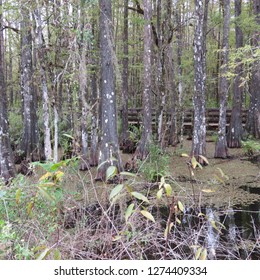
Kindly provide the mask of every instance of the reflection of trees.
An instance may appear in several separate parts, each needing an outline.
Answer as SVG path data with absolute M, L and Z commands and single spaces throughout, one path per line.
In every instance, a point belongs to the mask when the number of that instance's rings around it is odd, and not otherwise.
M 209 259 L 216 259 L 216 250 L 219 245 L 219 232 L 212 226 L 217 222 L 215 221 L 219 222 L 219 214 L 211 208 L 207 206 L 206 211 L 206 215 L 208 220 L 207 225 L 206 244 L 207 244 L 208 256 Z

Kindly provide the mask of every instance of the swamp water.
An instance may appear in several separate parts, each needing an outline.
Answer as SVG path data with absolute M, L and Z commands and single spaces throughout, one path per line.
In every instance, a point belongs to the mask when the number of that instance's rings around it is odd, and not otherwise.
M 208 259 L 247 259 L 260 260 L 260 186 L 258 187 L 241 186 L 240 188 L 245 192 L 256 195 L 254 200 L 249 203 L 243 204 L 236 204 L 231 207 L 225 207 L 205 206 L 196 211 L 192 208 L 186 210 L 182 219 L 182 230 L 185 231 L 189 229 L 201 230 L 200 235 L 201 235 L 198 239 L 198 243 L 207 249 Z M 203 223 L 201 217 L 203 217 Z

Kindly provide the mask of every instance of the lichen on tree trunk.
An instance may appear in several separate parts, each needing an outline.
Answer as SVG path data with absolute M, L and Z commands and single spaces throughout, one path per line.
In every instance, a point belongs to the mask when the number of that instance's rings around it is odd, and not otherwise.
M 100 10 L 100 38 L 101 60 L 101 125 L 101 138 L 99 156 L 99 166 L 96 178 L 98 180 L 106 180 L 106 171 L 109 166 L 112 165 L 116 166 L 119 172 L 122 170 L 122 166 L 119 149 L 117 129 L 116 104 L 116 95 L 114 81 L 114 73 L 112 57 L 113 36 L 112 21 L 111 0 L 99 0 Z
M 144 29 L 144 81 L 143 104 L 143 128 L 142 135 L 137 147 L 135 154 L 135 158 L 140 158 L 138 159 L 144 160 L 147 156 L 149 152 L 149 147 L 151 143 L 152 139 L 152 127 L 151 104 L 151 80 L 152 66 L 151 62 L 152 56 L 152 29 L 151 25 L 152 13 L 152 5 L 151 0 L 144 0 L 144 18 L 145 22 Z

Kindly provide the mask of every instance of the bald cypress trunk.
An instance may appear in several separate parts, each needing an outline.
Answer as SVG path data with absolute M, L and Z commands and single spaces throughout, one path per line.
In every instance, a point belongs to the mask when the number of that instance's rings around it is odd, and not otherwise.
M 238 65 L 235 70 L 236 72 L 236 76 L 234 80 L 233 95 L 233 102 L 232 107 L 231 120 L 228 132 L 227 139 L 227 143 L 229 148 L 237 148 L 241 147 L 241 143 L 243 131 L 242 122 L 242 101 L 243 87 L 240 86 L 241 82 L 241 78 L 243 67 L 238 59 Z M 236 40 L 236 48 L 238 49 L 243 46 L 243 33 L 237 21 L 235 26 Z M 235 14 L 236 20 L 241 14 L 241 6 L 242 0 L 235 0 Z
M 40 5 L 37 5 L 37 9 L 35 9 L 34 14 L 35 19 L 36 23 L 36 39 L 37 55 L 37 59 L 40 71 L 41 77 L 42 100 L 43 116 L 44 138 L 44 154 L 45 160 L 52 160 L 51 132 L 50 125 L 49 92 L 47 84 L 46 62 L 45 45 L 43 39 L 43 25 L 41 17 L 41 9 Z
M 254 137 L 257 139 L 260 139 L 260 85 L 260 62 L 256 61 L 254 65 L 253 64 L 252 77 L 250 83 L 250 104 L 248 114 L 248 118 L 246 126 L 247 131 Z M 260 24 L 260 0 L 253 0 L 253 7 L 254 13 L 256 17 L 256 22 L 259 26 Z M 259 31 L 256 31 L 253 37 L 252 43 L 254 47 L 259 48 L 260 43 L 259 45 L 260 38 Z
M 99 164 L 100 166 L 96 178 L 98 180 L 105 180 L 106 171 L 109 166 L 113 165 L 117 167 L 118 171 L 122 170 L 121 160 L 119 152 L 118 136 L 117 131 L 116 101 L 116 97 L 114 81 L 114 73 L 112 57 L 113 40 L 112 21 L 111 0 L 99 0 L 100 12 L 100 39 L 101 61 L 101 132 L 101 139 L 99 155 Z
M 221 75 L 220 80 L 220 103 L 219 118 L 218 135 L 218 139 L 216 143 L 215 152 L 214 158 L 227 158 L 229 154 L 228 153 L 226 133 L 226 124 L 227 126 L 226 117 L 227 102 L 228 94 L 228 81 L 225 75 L 228 71 L 228 67 L 229 41 L 230 16 L 230 0 L 223 1 L 224 5 L 223 7 L 224 15 L 223 35 L 222 56 L 222 60 L 223 64 L 221 68 L 220 75 Z
M 32 39 L 31 28 L 32 22 L 31 22 L 29 10 L 24 4 L 21 9 L 22 18 L 21 27 L 21 90 L 23 101 L 23 119 L 24 123 L 23 128 L 23 134 L 21 144 L 22 157 L 32 161 L 36 161 L 40 159 L 39 150 L 39 140 L 38 123 L 37 119 L 36 110 L 35 93 L 33 89 L 33 82 L 32 78 L 33 76 L 32 53 Z
M 193 98 L 194 116 L 194 122 L 192 144 L 192 150 L 191 155 L 196 157 L 199 162 L 204 163 L 198 155 L 206 156 L 206 132 L 205 109 L 205 82 L 206 78 L 205 67 L 205 50 L 203 41 L 205 37 L 203 33 L 203 26 L 204 12 L 203 14 L 204 7 L 203 2 L 199 0 L 195 0 L 195 13 L 196 23 L 194 37 L 194 94 Z
M 122 140 L 123 144 L 124 142 L 128 137 L 128 125 L 129 127 L 128 120 L 128 65 L 129 61 L 128 56 L 128 4 L 129 0 L 124 0 L 124 20 L 123 41 L 123 52 L 124 56 L 123 61 L 122 84 Z
M 2 24 L 2 0 L 0 0 L 0 179 L 4 180 L 4 182 L 8 182 L 12 178 L 15 176 L 15 169 L 10 141 L 9 134 L 8 124 L 7 109 L 6 85 L 4 73 L 4 44 Z
M 143 128 L 142 135 L 137 147 L 135 155 L 136 157 L 141 159 L 141 160 L 145 159 L 149 152 L 149 146 L 152 140 L 152 127 L 151 104 L 151 89 L 152 67 L 151 61 L 152 55 L 152 29 L 151 25 L 152 13 L 152 5 L 151 0 L 144 0 L 144 18 L 145 22 L 144 31 L 144 81 L 143 104 Z

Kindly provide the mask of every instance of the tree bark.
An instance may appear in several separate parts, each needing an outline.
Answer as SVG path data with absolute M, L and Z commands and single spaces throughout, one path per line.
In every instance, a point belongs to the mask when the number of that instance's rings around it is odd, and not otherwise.
M 99 167 L 96 178 L 98 180 L 106 180 L 106 171 L 108 167 L 112 165 L 117 167 L 118 171 L 122 170 L 121 158 L 120 158 L 118 141 L 116 109 L 116 97 L 114 81 L 114 73 L 112 57 L 113 38 L 112 21 L 111 0 L 99 0 L 100 12 L 100 39 L 101 61 L 101 139 L 99 155 Z
M 24 3 L 21 9 L 22 20 L 21 25 L 21 89 L 23 100 L 23 117 L 24 123 L 23 134 L 21 144 L 22 157 L 27 159 L 31 161 L 37 161 L 40 159 L 39 148 L 39 139 L 38 124 L 36 112 L 36 104 L 34 101 L 34 95 L 32 79 L 33 75 L 32 56 L 32 41 L 31 26 L 30 13 L 28 8 L 27 8 Z
M 240 62 L 240 60 L 237 60 L 238 65 L 235 70 L 236 76 L 234 80 L 233 93 L 232 111 L 231 116 L 231 120 L 227 136 L 227 143 L 229 148 L 241 148 L 241 143 L 243 131 L 242 122 L 242 103 L 243 87 L 241 87 L 241 78 L 243 67 Z M 243 44 L 243 32 L 236 20 L 235 30 L 236 36 L 236 49 L 242 48 Z M 242 0 L 235 0 L 235 16 L 237 21 L 241 13 L 241 6 Z
M 7 108 L 6 84 L 4 73 L 4 48 L 3 27 L 2 29 L 3 22 L 2 15 L 3 17 L 2 10 L 2 0 L 0 0 L 0 178 L 7 184 L 10 180 L 10 179 L 14 177 L 16 172 L 14 163 L 13 159 L 13 155 L 10 143 L 8 123 Z
M 206 156 L 206 132 L 205 109 L 205 84 L 206 76 L 204 64 L 204 57 L 205 55 L 203 46 L 204 44 L 203 39 L 205 38 L 203 32 L 203 12 L 204 8 L 203 6 L 203 2 L 199 0 L 195 0 L 195 15 L 196 23 L 194 37 L 194 94 L 193 98 L 194 116 L 194 122 L 192 142 L 192 150 L 191 155 L 196 157 L 199 162 L 203 164 L 203 160 L 198 155 Z
M 260 62 L 256 61 L 253 66 L 252 75 L 252 77 L 250 83 L 250 103 L 247 120 L 246 129 L 249 133 L 250 134 L 257 139 L 260 139 L 260 86 L 259 88 L 260 82 Z M 256 18 L 256 22 L 259 26 L 260 24 L 260 0 L 254 0 L 253 3 L 253 8 L 254 14 Z M 259 48 L 260 35 L 258 30 L 254 34 L 253 38 L 252 43 L 255 48 Z
M 226 158 L 229 156 L 228 151 L 227 144 L 226 131 L 226 127 L 227 123 L 226 118 L 227 100 L 228 94 L 228 81 L 225 75 L 228 71 L 229 47 L 229 40 L 230 18 L 230 0 L 227 0 L 223 2 L 224 4 L 223 8 L 224 14 L 223 34 L 222 53 L 222 60 L 223 64 L 221 68 L 220 75 L 220 103 L 219 118 L 218 135 L 218 139 L 216 143 L 215 149 L 215 153 L 214 158 Z
M 128 66 L 129 62 L 128 55 L 128 4 L 129 0 L 124 0 L 124 17 L 123 38 L 123 56 L 124 54 L 123 61 L 122 84 L 122 143 L 126 142 L 125 141 L 128 137 L 128 125 L 129 127 L 128 120 Z
M 35 19 L 36 23 L 36 38 L 37 54 L 38 62 L 40 70 L 41 77 L 42 95 L 43 116 L 44 138 L 44 156 L 47 161 L 52 159 L 51 135 L 50 125 L 49 94 L 47 83 L 46 64 L 45 46 L 43 40 L 43 26 L 41 16 L 41 8 L 37 0 L 37 8 L 34 12 Z
M 135 157 L 140 158 L 138 159 L 144 160 L 147 156 L 149 152 L 149 146 L 152 140 L 152 127 L 151 104 L 151 90 L 152 68 L 151 60 L 152 58 L 152 29 L 151 25 L 152 13 L 152 5 L 151 0 L 144 0 L 144 18 L 145 22 L 144 29 L 144 81 L 143 104 L 143 129 L 141 138 L 139 142 L 135 153 Z

